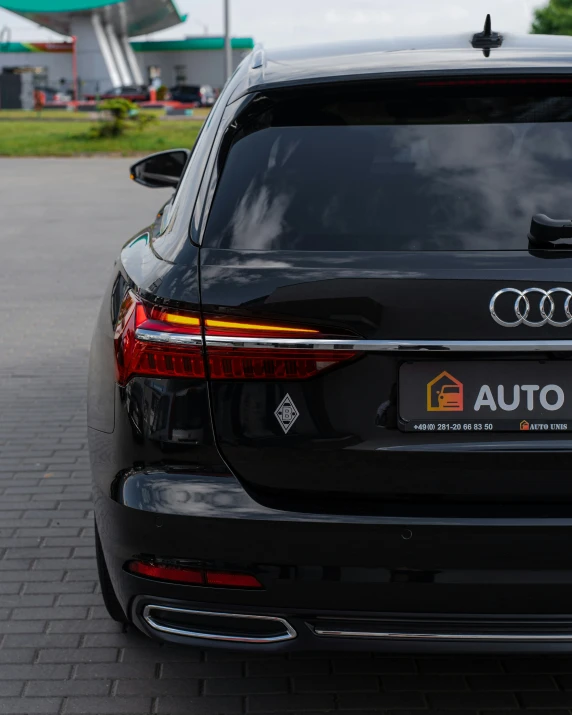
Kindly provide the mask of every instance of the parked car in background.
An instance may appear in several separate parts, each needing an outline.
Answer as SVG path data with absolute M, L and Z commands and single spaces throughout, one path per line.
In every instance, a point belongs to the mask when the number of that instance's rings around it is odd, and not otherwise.
M 170 88 L 171 99 L 182 103 L 189 104 L 195 103 L 199 106 L 212 107 L 216 100 L 215 90 L 209 85 L 177 85 Z
M 72 97 L 71 93 L 62 90 L 58 90 L 52 87 L 44 86 L 36 86 L 35 90 L 43 92 L 46 100 L 46 104 L 55 103 L 53 104 L 64 103 L 70 101 Z
M 150 93 L 148 88 L 142 85 L 127 85 L 125 86 L 121 86 L 110 89 L 98 95 L 86 95 L 85 98 L 90 101 L 95 100 L 98 96 L 101 100 L 117 98 L 124 98 L 134 102 L 148 102 L 150 99 Z

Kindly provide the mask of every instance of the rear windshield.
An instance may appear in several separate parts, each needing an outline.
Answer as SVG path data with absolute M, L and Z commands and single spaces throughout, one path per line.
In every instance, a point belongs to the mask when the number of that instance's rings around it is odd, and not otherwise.
M 500 87 L 462 85 L 353 93 L 344 100 L 339 94 L 321 99 L 283 97 L 241 127 L 225 159 L 203 242 L 210 247 L 267 250 L 412 250 L 521 250 L 529 247 L 527 236 L 533 214 L 542 213 L 556 219 L 572 219 L 572 94 L 566 86 L 553 88 L 498 83 Z

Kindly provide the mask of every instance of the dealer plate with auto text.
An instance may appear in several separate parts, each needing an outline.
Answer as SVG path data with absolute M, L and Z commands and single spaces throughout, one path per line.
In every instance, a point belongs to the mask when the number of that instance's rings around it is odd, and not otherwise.
M 399 400 L 400 430 L 411 432 L 478 432 L 499 431 L 540 432 L 572 432 L 572 363 L 568 361 L 457 361 L 429 362 L 407 362 L 401 366 L 399 376 Z

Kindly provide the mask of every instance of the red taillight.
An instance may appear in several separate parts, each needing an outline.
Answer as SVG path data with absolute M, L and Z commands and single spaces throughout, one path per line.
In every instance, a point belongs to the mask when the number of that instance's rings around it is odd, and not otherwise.
M 205 372 L 202 345 L 200 317 L 173 311 L 169 313 L 158 307 L 149 308 L 130 292 L 122 303 L 115 335 L 115 350 L 118 382 L 124 386 L 132 375 L 142 375 L 168 377 L 205 378 Z M 186 340 L 185 344 L 176 344 L 177 340 Z
M 212 380 L 252 380 L 256 379 L 275 380 L 288 380 L 309 378 L 338 363 L 353 358 L 356 353 L 348 351 L 328 351 L 288 349 L 268 349 L 228 348 L 212 346 L 208 348 L 209 373 Z
M 246 574 L 219 572 L 215 572 L 206 570 L 206 583 L 210 586 L 219 586 L 241 588 L 261 588 L 262 586 L 258 580 L 253 576 Z
M 245 320 L 229 317 L 206 317 L 203 321 L 198 313 L 147 305 L 132 293 L 128 293 L 122 304 L 115 333 L 115 347 L 118 381 L 124 386 L 133 375 L 169 377 L 204 378 L 208 375 L 212 380 L 297 380 L 309 378 L 335 365 L 353 358 L 357 353 L 352 349 L 343 350 L 343 341 L 347 336 L 341 337 L 342 343 L 331 349 L 330 344 L 339 340 L 314 328 Z
M 200 568 L 193 568 L 162 564 L 155 564 L 139 561 L 130 561 L 125 568 L 131 573 L 149 578 L 165 581 L 202 586 L 212 586 L 238 588 L 252 588 L 259 589 L 263 586 L 258 579 L 252 575 L 239 573 L 211 571 Z
M 207 350 L 209 375 L 212 380 L 292 380 L 307 379 L 339 363 L 355 357 L 355 352 L 351 351 L 320 349 L 318 345 L 326 336 L 315 328 L 241 320 L 227 317 L 208 317 L 204 319 Z M 240 343 L 242 339 L 246 339 L 243 345 L 233 347 L 232 342 Z M 287 341 L 298 341 L 293 343 Z
M 168 581 L 191 584 L 203 585 L 204 581 L 202 571 L 197 569 L 184 568 L 171 566 L 165 566 L 149 564 L 144 562 L 135 561 L 128 564 L 128 570 L 132 573 L 150 578 Z

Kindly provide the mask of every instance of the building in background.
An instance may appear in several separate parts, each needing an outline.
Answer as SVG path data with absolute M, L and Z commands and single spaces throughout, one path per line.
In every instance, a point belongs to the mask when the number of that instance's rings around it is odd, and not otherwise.
M 26 43 L 10 42 L 9 31 L 0 32 L 0 71 L 33 72 L 37 86 L 48 86 L 63 92 L 72 90 L 74 57 L 72 37 L 76 38 L 76 60 L 79 96 L 98 94 L 119 86 L 163 84 L 169 87 L 178 84 L 222 86 L 225 80 L 224 39 L 220 37 L 189 37 L 180 40 L 132 41 L 132 37 L 140 37 L 181 24 L 185 21 L 172 0 L 0 0 L 0 6 L 64 36 L 62 42 Z M 252 38 L 232 38 L 234 66 L 254 47 Z

